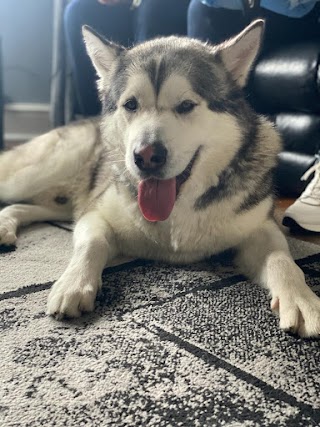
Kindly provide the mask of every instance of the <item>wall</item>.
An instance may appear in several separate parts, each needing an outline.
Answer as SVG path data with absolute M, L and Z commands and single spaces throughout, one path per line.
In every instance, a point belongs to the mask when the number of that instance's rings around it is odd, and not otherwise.
M 0 37 L 2 42 L 3 60 L 3 76 L 4 92 L 6 104 L 4 117 L 5 145 L 9 147 L 27 140 L 47 131 L 51 126 L 49 118 L 49 109 L 52 53 L 53 11 L 53 0 L 0 0 Z
M 53 0 L 0 0 L 0 36 L 2 40 L 4 75 L 4 92 L 7 98 L 10 102 L 27 103 L 48 103 L 50 94 L 51 59 L 52 49 L 52 32 Z

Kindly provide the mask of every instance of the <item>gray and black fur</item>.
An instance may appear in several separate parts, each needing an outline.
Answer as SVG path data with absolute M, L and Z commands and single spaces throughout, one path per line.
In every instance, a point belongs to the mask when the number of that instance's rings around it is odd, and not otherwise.
M 169 262 L 190 263 L 229 249 L 234 250 L 240 271 L 269 290 L 272 310 L 279 312 L 280 327 L 307 336 L 320 336 L 320 301 L 305 283 L 303 273 L 292 260 L 286 241 L 271 216 L 273 204 L 272 177 L 281 145 L 280 138 L 270 122 L 253 111 L 243 91 L 252 66 L 259 51 L 263 29 L 263 21 L 253 23 L 237 36 L 221 45 L 213 46 L 185 38 L 173 37 L 158 39 L 127 49 L 109 42 L 87 28 L 83 31 L 87 49 L 98 76 L 98 86 L 103 108 L 101 117 L 82 121 L 50 132 L 0 156 L 0 200 L 8 205 L 0 211 L 0 243 L 6 245 L 16 243 L 18 227 L 37 221 L 76 219 L 73 255 L 65 271 L 53 286 L 48 298 L 47 313 L 57 318 L 80 316 L 82 312 L 92 311 L 104 267 L 120 256 L 154 259 Z

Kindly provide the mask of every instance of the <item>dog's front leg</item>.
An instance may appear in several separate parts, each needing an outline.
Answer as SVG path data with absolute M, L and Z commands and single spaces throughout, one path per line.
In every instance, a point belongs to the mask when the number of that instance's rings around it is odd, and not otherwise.
M 280 328 L 287 331 L 291 331 L 305 337 L 320 336 L 320 300 L 311 290 L 305 282 L 304 274 L 291 257 L 286 240 L 276 224 L 271 220 L 269 220 L 240 245 L 237 261 L 243 273 L 252 279 L 267 287 L 271 295 L 271 308 L 279 314 L 280 320 Z
M 94 308 L 94 303 L 97 292 L 101 284 L 101 275 L 106 263 L 116 256 L 116 248 L 114 235 L 111 228 L 104 218 L 95 210 L 84 215 L 78 222 L 74 231 L 74 251 L 70 262 L 67 268 L 60 278 L 53 286 L 48 299 L 47 310 L 47 314 L 55 316 L 58 320 L 64 317 L 76 317 L 80 316 L 82 312 L 91 312 Z

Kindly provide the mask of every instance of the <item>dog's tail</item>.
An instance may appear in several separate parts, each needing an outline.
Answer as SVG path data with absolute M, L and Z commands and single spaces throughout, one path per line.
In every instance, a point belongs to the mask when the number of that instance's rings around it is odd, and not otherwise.
M 97 120 L 84 120 L 71 125 L 53 130 L 9 151 L 3 152 L 0 156 L 0 201 L 10 203 L 10 202 L 21 201 L 30 199 L 36 195 L 63 182 L 67 182 L 80 171 L 83 164 L 87 162 L 91 155 L 97 142 L 99 129 Z

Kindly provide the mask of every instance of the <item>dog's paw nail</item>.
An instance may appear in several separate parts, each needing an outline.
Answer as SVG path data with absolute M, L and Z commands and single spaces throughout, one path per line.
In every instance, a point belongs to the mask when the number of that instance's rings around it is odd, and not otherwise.
M 279 309 L 279 298 L 275 297 L 276 298 L 273 298 L 270 304 L 271 310 L 274 311 L 278 311 Z
M 47 314 L 52 316 L 57 320 L 77 318 L 81 316 L 82 313 L 94 311 L 94 305 L 96 294 L 96 287 L 92 285 L 87 285 L 79 287 L 75 290 L 70 289 L 71 285 L 68 282 L 68 286 L 64 286 L 67 290 L 63 291 L 62 286 L 62 282 L 56 282 L 49 295 L 47 309 Z
M 55 320 L 59 321 L 64 319 L 64 314 L 62 313 L 57 313 L 59 312 L 55 313 L 54 314 L 53 316 Z
M 320 301 L 316 295 L 309 293 L 296 296 L 295 298 L 291 295 L 280 298 L 279 308 L 280 314 L 280 328 L 285 331 L 293 334 L 297 334 L 302 337 L 318 337 L 320 334 Z
M 292 326 L 287 326 L 289 327 L 282 327 L 281 329 L 285 332 L 292 334 L 297 334 L 298 332 L 296 327 Z

